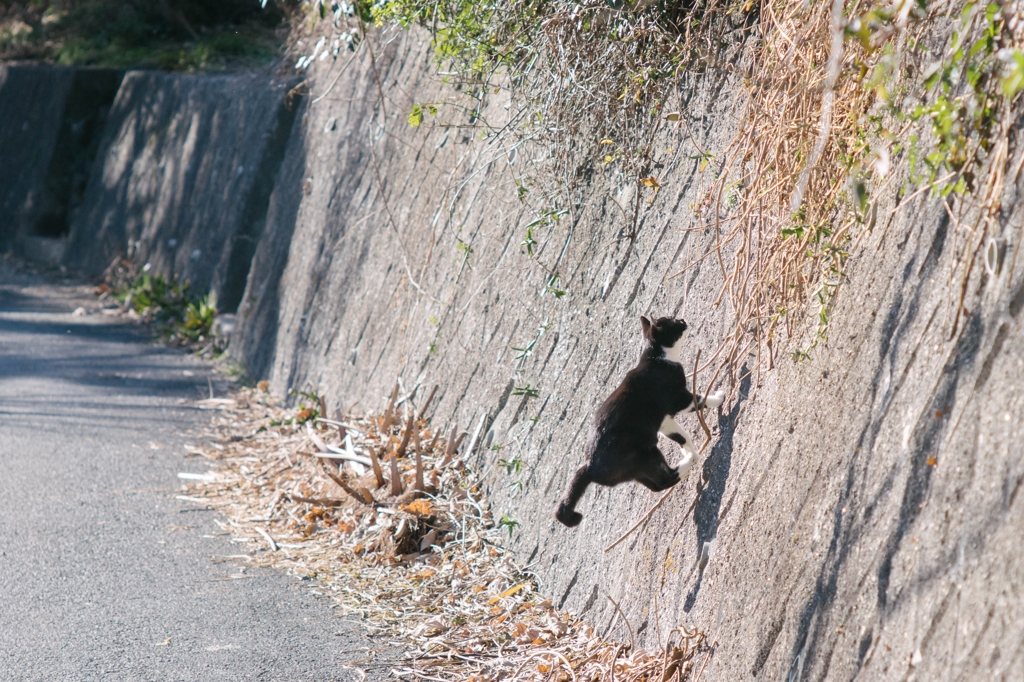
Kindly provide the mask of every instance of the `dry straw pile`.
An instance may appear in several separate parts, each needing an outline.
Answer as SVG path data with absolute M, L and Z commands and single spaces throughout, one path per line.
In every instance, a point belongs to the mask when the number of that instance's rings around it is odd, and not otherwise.
M 190 448 L 191 455 L 212 461 L 210 473 L 191 477 L 181 501 L 218 509 L 228 517 L 224 527 L 250 553 L 231 558 L 253 565 L 279 567 L 313 579 L 349 615 L 406 652 L 403 661 L 362 661 L 361 670 L 386 665 L 398 678 L 437 680 L 698 680 L 714 649 L 701 631 L 676 628 L 658 652 L 649 652 L 598 637 L 590 626 L 557 609 L 539 593 L 530 573 L 516 564 L 501 542 L 515 526 L 492 519 L 487 504 L 479 499 L 474 477 L 460 459 L 461 439 L 454 430 L 444 439 L 422 418 L 429 401 L 414 412 L 411 397 L 395 399 L 381 417 L 322 419 L 323 401 L 297 410 L 285 410 L 261 390 L 242 390 L 229 399 L 204 400 L 202 406 L 217 410 L 217 441 L 207 448 Z

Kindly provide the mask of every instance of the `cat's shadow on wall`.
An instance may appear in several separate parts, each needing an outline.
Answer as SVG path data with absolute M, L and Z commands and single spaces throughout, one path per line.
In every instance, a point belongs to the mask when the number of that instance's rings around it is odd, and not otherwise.
M 695 604 L 697 596 L 701 588 L 705 566 L 701 566 L 700 558 L 707 544 L 715 540 L 718 528 L 722 501 L 731 469 L 734 437 L 737 419 L 742 403 L 748 399 L 751 386 L 751 373 L 745 365 L 740 374 L 745 376 L 740 385 L 737 399 L 728 412 L 723 411 L 718 417 L 719 438 L 704 461 L 701 474 L 703 483 L 703 487 L 698 497 L 693 514 L 697 539 L 695 565 L 698 569 L 697 580 L 684 601 L 684 612 L 689 612 Z

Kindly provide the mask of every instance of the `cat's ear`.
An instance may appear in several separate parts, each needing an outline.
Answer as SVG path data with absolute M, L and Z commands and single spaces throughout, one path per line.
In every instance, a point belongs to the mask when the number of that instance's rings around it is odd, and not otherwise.
M 642 328 L 643 336 L 649 339 L 652 326 L 651 321 L 645 316 L 640 316 L 640 320 Z

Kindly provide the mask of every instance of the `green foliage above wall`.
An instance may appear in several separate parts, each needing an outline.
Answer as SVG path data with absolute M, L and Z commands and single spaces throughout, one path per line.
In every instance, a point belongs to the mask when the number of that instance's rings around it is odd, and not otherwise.
M 266 62 L 275 56 L 284 37 L 281 27 L 290 14 L 290 2 L 270 0 L 263 8 L 260 0 L 220 0 L 213 2 L 198 0 L 33 0 L 25 5 L 2 0 L 0 4 L 0 59 L 35 59 L 60 63 L 128 68 L 135 67 L 187 71 Z

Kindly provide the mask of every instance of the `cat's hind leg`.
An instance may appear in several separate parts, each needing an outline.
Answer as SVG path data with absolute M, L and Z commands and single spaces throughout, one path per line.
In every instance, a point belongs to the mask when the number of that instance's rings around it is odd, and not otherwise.
M 692 449 L 683 449 L 683 457 L 677 465 L 676 470 L 680 480 L 683 480 L 687 475 L 693 464 L 695 457 L 695 455 Z
M 635 478 L 639 482 L 654 492 L 659 492 L 667 489 L 677 484 L 680 480 L 679 472 L 674 468 L 669 466 L 660 450 L 655 445 L 644 455 L 643 464 L 639 469 Z
M 575 511 L 575 507 L 593 479 L 588 470 L 588 466 L 583 466 L 576 471 L 571 480 L 569 488 L 557 508 L 555 513 L 556 519 L 564 525 L 571 528 L 577 526 L 583 518 L 581 514 Z
M 678 444 L 681 448 L 684 456 L 676 468 L 680 480 L 687 475 L 692 465 L 695 458 L 695 450 L 692 441 L 688 436 L 679 426 L 671 416 L 665 416 L 659 430 L 664 435 Z

